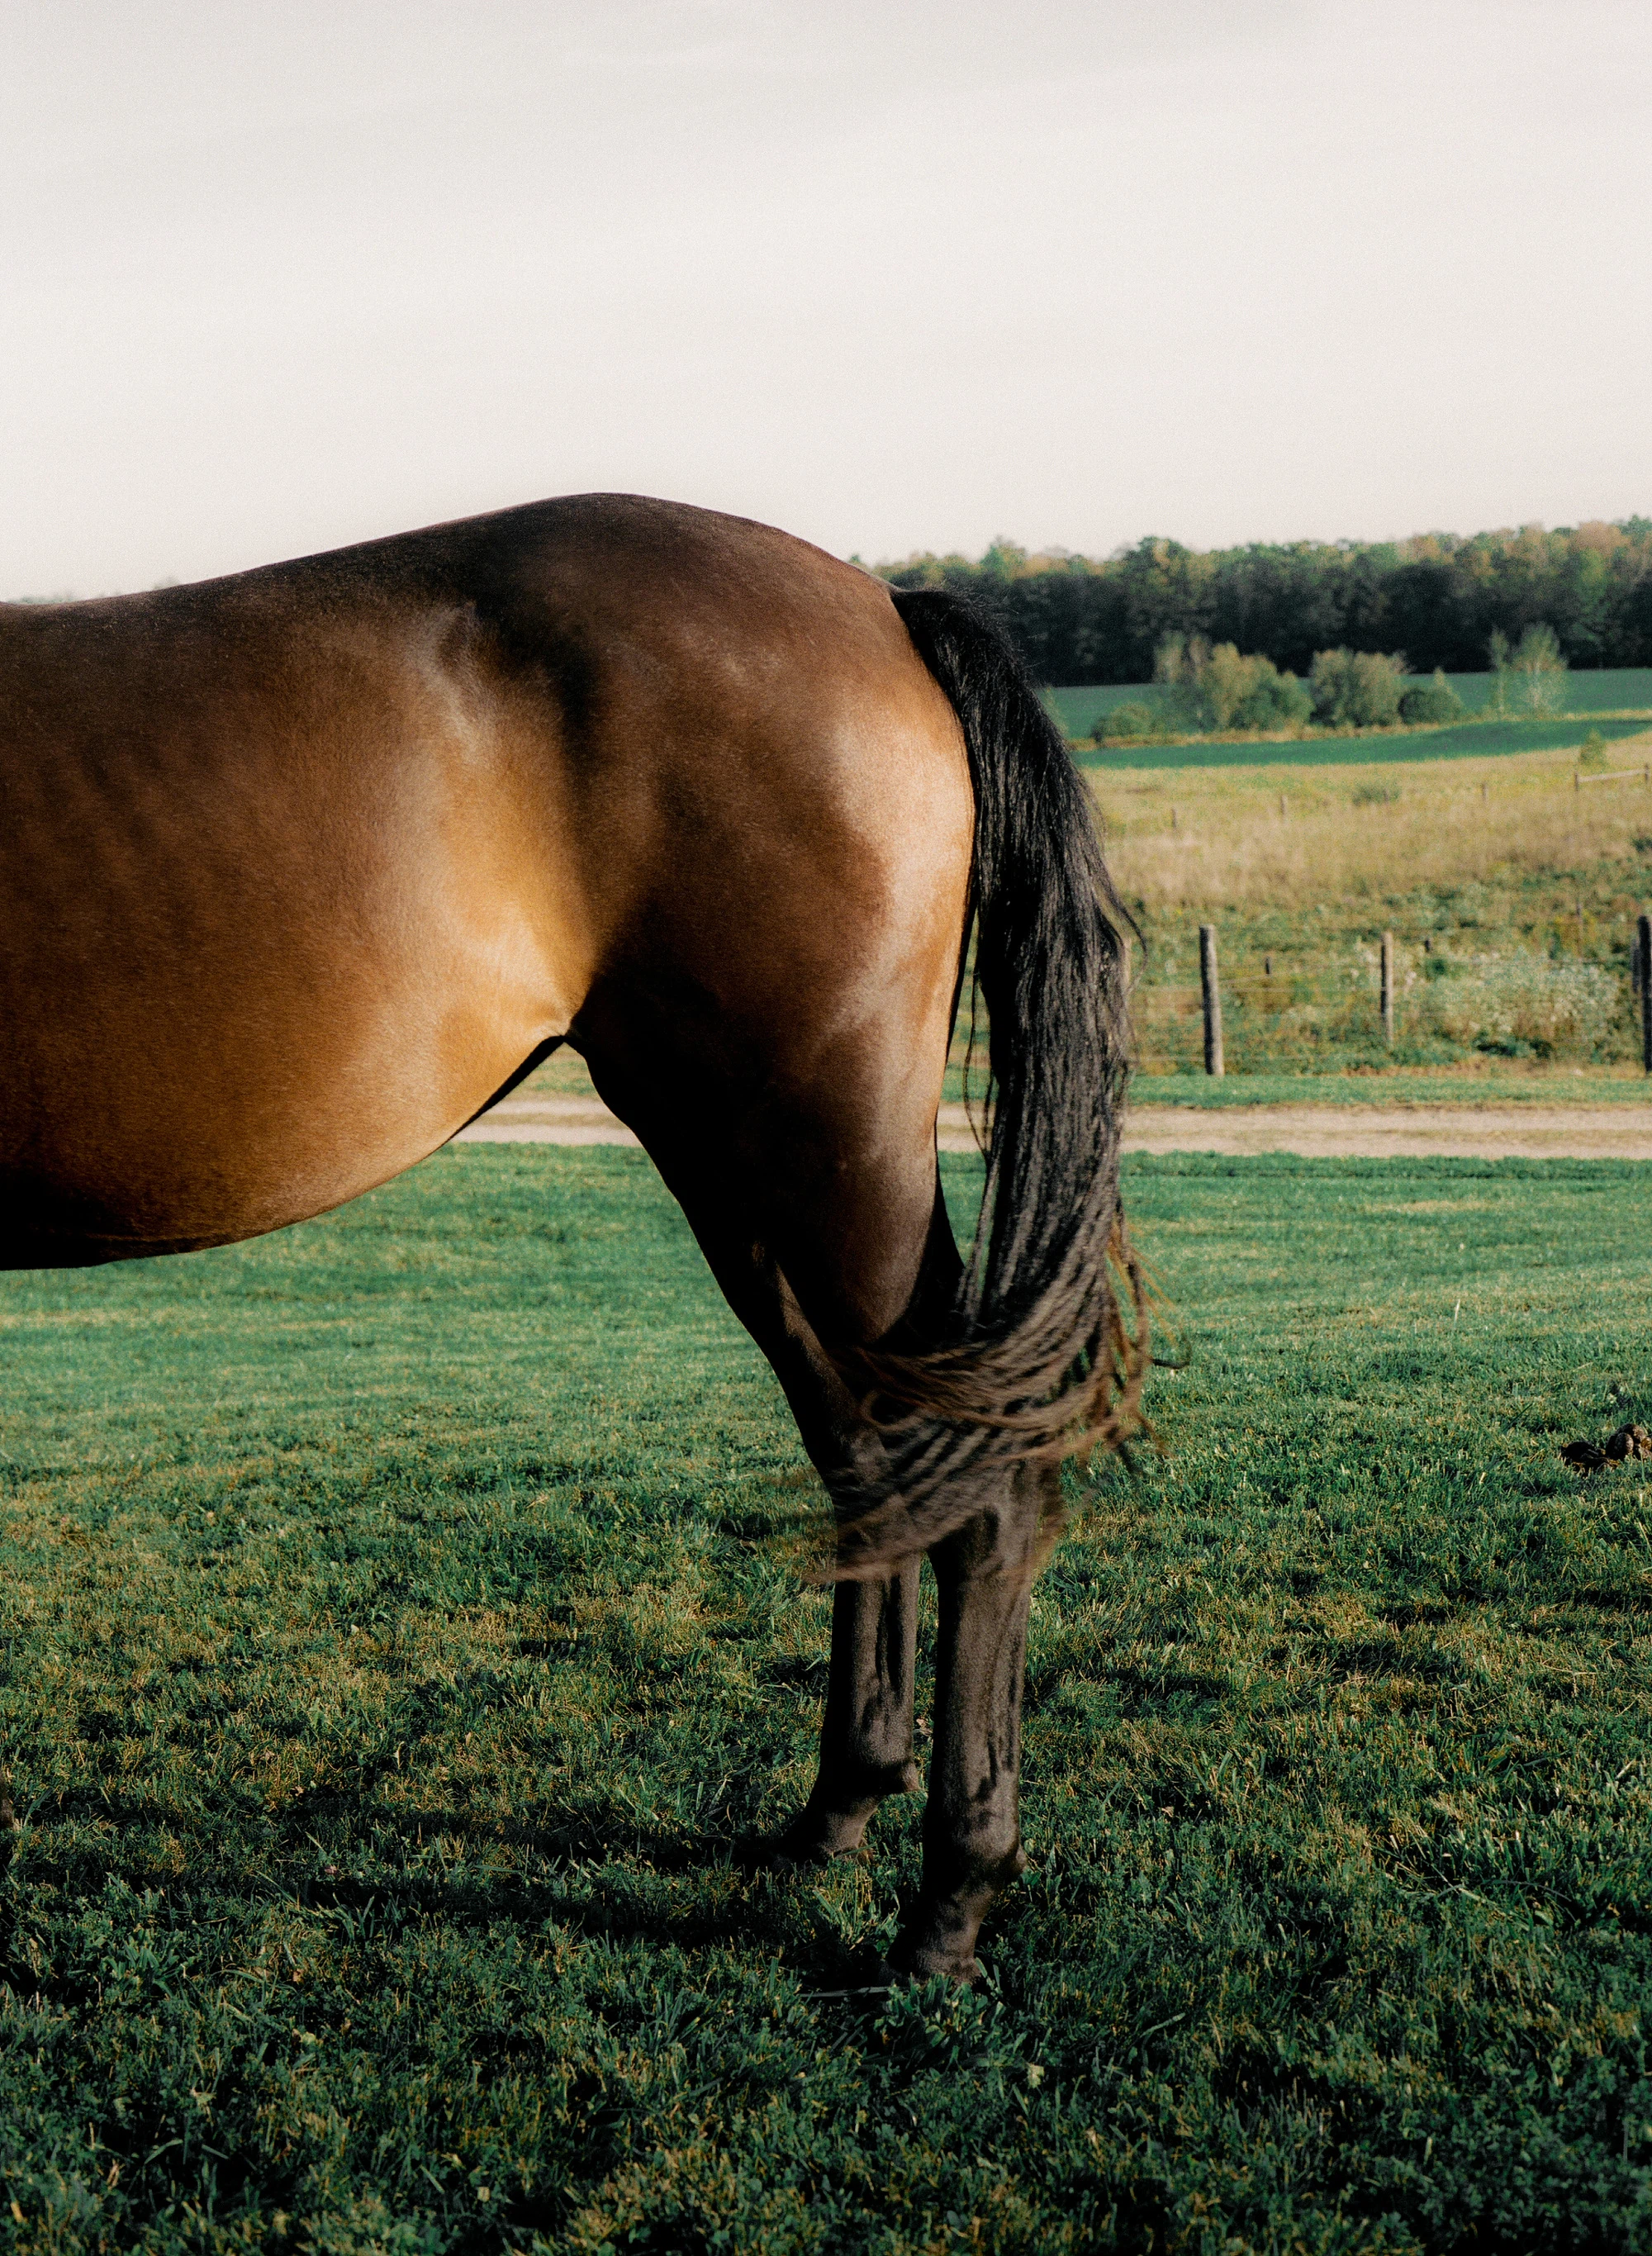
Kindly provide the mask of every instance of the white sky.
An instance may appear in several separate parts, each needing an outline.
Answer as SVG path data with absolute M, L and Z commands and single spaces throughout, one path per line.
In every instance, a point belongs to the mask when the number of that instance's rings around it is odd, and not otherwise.
M 1153 531 L 1202 546 L 1248 538 L 1367 536 L 1652 511 L 1652 8 L 1634 0 L 0 0 L 0 590 L 83 593 L 205 575 L 543 495 L 603 487 L 656 492 L 752 514 L 870 558 L 1017 538 L 1099 553 Z

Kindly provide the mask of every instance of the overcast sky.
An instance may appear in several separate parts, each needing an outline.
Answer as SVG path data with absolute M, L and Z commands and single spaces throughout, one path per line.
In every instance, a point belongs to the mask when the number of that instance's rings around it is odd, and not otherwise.
M 544 495 L 602 487 L 660 493 L 759 517 L 869 559 L 1013 538 L 1100 553 L 1152 532 L 1204 546 L 1249 538 L 1367 536 L 1652 512 L 1652 16 L 1646 0 L 0 0 L 0 590 L 83 593 L 202 575 Z

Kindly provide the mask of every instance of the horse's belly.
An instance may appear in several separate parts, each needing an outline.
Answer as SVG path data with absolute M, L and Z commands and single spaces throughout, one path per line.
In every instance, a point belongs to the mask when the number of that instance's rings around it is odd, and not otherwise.
M 330 1009 L 310 995 L 285 1008 L 281 996 L 265 994 L 259 1012 L 229 1011 L 181 1039 L 180 1013 L 159 1010 L 146 1026 L 138 998 L 120 1040 L 85 1051 L 70 1024 L 29 1060 L 14 1057 L 9 1087 L 0 1094 L 0 1266 L 71 1265 L 233 1243 L 321 1214 L 406 1170 L 446 1142 L 547 1036 L 561 1031 L 560 998 L 543 977 L 502 983 L 446 975 L 427 963 L 420 979 L 362 983 Z
M 58 1168 L 48 1180 L 27 1165 L 0 1171 L 0 1268 L 72 1266 L 198 1250 L 239 1242 L 313 1216 L 360 1195 L 413 1164 L 427 1151 L 353 1140 L 330 1151 L 314 1143 L 266 1170 L 248 1165 L 248 1154 L 194 1146 L 184 1153 L 155 1153 L 144 1180 L 136 1183 L 120 1168 Z

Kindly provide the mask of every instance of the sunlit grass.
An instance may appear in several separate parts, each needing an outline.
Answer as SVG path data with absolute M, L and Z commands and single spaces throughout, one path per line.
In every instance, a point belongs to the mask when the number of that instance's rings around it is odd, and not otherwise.
M 782 1882 L 741 1860 L 807 1787 L 823 1677 L 827 1603 L 799 1587 L 773 1541 L 808 1494 L 791 1423 L 640 1154 L 500 1147 L 456 1150 L 351 1209 L 261 1244 L 185 1261 L 3 1282 L 0 1756 L 19 1823 L 0 1892 L 0 2246 L 18 2249 L 1251 2249 L 1637 2248 L 1652 2229 L 1652 2105 L 1643 2014 L 1652 1984 L 1652 1479 L 1632 1465 L 1580 1485 L 1556 1444 L 1652 1411 L 1645 1169 L 1620 1166 L 1166 1160 L 1127 1167 L 1130 1212 L 1184 1333 L 1187 1368 L 1159 1375 L 1153 1408 L 1169 1454 L 1101 1470 L 1035 1599 L 1028 1655 L 1027 1830 L 1034 1864 L 987 1929 L 988 1981 L 970 1997 L 839 1998 L 918 1872 L 918 1808 L 886 1809 L 865 1862 Z M 947 1180 L 966 1207 L 978 1172 L 958 1160 Z

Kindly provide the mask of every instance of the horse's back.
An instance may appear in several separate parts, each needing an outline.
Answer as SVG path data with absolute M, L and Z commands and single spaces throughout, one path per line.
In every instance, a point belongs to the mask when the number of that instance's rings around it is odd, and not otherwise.
M 830 1017 L 829 955 L 876 976 L 895 901 L 944 924 L 967 851 L 968 799 L 955 726 L 875 583 L 772 530 L 655 503 L 597 497 L 528 508 L 194 587 L 94 604 L 8 610 L 0 626 L 0 769 L 9 814 L 0 842 L 0 991 L 11 1052 L 0 1105 L 0 1250 L 11 1261 L 97 1258 L 235 1240 L 323 1209 L 398 1172 L 446 1140 L 538 1046 L 567 1031 L 594 993 L 672 992 L 758 1042 L 789 988 L 796 1026 Z

